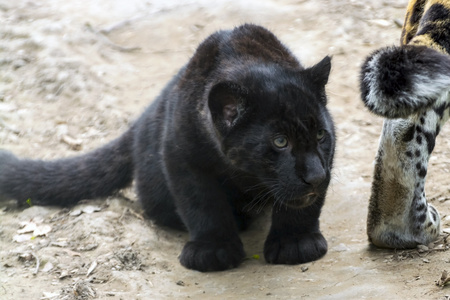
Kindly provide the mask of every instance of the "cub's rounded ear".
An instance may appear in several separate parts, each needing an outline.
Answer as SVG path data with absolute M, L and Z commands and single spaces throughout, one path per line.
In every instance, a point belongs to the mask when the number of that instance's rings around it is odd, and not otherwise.
M 331 68 L 331 57 L 329 56 L 325 56 L 320 62 L 313 66 L 305 70 L 305 73 L 308 78 L 316 87 L 321 88 L 322 88 L 327 84 Z
M 218 130 L 224 133 L 236 124 L 238 120 L 242 117 L 245 112 L 247 100 L 246 99 L 247 91 L 239 85 L 229 81 L 219 83 L 213 86 L 209 94 L 208 103 L 211 113 L 213 121 Z

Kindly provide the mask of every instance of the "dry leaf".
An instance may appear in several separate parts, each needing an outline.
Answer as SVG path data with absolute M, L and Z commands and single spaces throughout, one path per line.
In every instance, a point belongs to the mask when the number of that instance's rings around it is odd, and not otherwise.
M 25 222 L 20 224 L 24 227 L 23 228 L 18 230 L 17 233 L 21 234 L 33 232 L 37 227 L 37 225 L 35 223 L 31 222 Z
M 92 206 L 88 205 L 90 206 L 86 206 L 82 208 L 82 211 L 85 213 L 89 214 L 95 212 L 101 211 L 101 207 L 97 206 Z
M 18 242 L 16 243 L 21 243 L 27 241 L 31 241 L 33 237 L 33 235 L 31 234 L 17 234 L 19 235 L 14 235 L 13 237 L 13 241 Z
M 42 270 L 44 272 L 48 272 L 54 268 L 52 267 L 54 267 L 52 263 L 48 262 L 44 265 L 44 266 Z
M 59 293 L 43 292 L 43 297 L 39 298 L 42 299 L 54 299 L 54 298 L 59 296 Z
M 36 226 L 38 227 L 34 230 L 33 235 L 37 237 L 38 236 L 43 236 L 48 234 L 52 229 L 53 228 L 49 225 L 39 225 L 41 226 Z
M 82 214 L 82 211 L 79 209 L 77 209 L 73 211 L 70 213 L 70 216 L 78 216 Z
M 70 277 L 71 275 L 67 270 L 63 270 L 61 273 L 61 276 L 60 274 L 59 279 L 63 279 L 67 277 Z

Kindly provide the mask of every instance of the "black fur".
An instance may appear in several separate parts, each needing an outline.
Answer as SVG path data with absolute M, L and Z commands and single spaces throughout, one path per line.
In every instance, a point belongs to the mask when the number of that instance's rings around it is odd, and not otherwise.
M 29 197 L 34 205 L 70 205 L 80 200 L 98 197 L 105 197 L 130 184 L 133 178 L 133 160 L 131 153 L 133 136 L 130 130 L 117 139 L 102 147 L 80 157 L 69 158 L 52 161 L 44 161 L 24 159 L 20 160 L 8 152 L 0 150 L 0 198 L 14 198 L 24 203 Z
M 327 252 L 327 244 L 319 229 L 319 217 L 329 182 L 335 146 L 334 126 L 326 107 L 325 85 L 328 79 L 331 64 L 329 56 L 312 68 L 304 69 L 291 53 L 266 29 L 253 25 L 244 25 L 231 31 L 216 32 L 203 42 L 187 65 L 182 69 L 144 113 L 125 134 L 102 148 L 78 157 L 48 162 L 17 159 L 6 151 L 0 152 L 0 195 L 22 201 L 31 198 L 33 204 L 72 204 L 82 199 L 106 196 L 135 180 L 140 201 L 147 215 L 157 223 L 190 231 L 190 239 L 180 255 L 180 262 L 188 268 L 204 271 L 224 270 L 239 265 L 245 256 L 238 230 L 245 228 L 253 216 L 267 203 L 273 203 L 272 226 L 263 251 L 269 263 L 296 264 L 318 259 Z

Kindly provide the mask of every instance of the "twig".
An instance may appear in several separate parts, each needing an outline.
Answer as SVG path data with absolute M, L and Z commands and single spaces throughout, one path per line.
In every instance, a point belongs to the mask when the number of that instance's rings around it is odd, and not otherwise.
M 93 28 L 91 24 L 87 23 L 86 26 L 86 28 L 98 36 L 101 40 L 103 42 L 111 47 L 116 50 L 123 52 L 131 52 L 136 51 L 142 49 L 139 47 L 127 47 L 121 46 L 112 42 L 109 38 L 100 32 Z
M 119 217 L 118 221 L 122 223 L 123 219 L 126 215 L 128 213 L 141 220 L 144 220 L 144 217 L 140 214 L 136 212 L 132 209 L 128 208 L 125 208 L 123 211 L 122 215 Z
M 121 21 L 110 26 L 106 28 L 98 30 L 100 31 L 98 32 L 107 35 L 111 33 L 111 32 L 122 28 L 123 27 L 127 26 L 133 22 L 137 21 L 141 19 L 147 19 L 150 17 L 149 16 L 165 12 L 170 10 L 167 8 L 163 8 L 161 9 L 157 9 L 148 13 L 144 15 L 138 16 L 136 16 L 132 18 Z M 184 5 L 177 6 L 179 7 L 188 6 L 188 4 L 184 4 Z
M 323 287 L 322 289 L 324 290 L 328 288 L 334 287 L 339 284 L 343 282 L 345 282 L 354 278 L 358 276 L 360 274 L 356 274 L 348 278 L 343 280 L 340 282 L 338 282 L 330 286 Z
M 140 20 L 138 19 L 142 19 L 146 16 L 137 16 L 130 19 L 124 20 L 110 26 L 106 28 L 102 29 L 101 28 L 98 32 L 103 34 L 106 35 L 110 34 L 113 31 L 117 30 L 130 24 L 133 22 Z
M 445 269 L 442 273 L 441 277 L 436 283 L 436 285 L 443 288 L 445 285 L 450 284 L 450 277 L 447 271 Z
M 121 21 L 106 28 L 98 30 L 95 30 L 88 22 L 87 28 L 98 35 L 104 42 L 113 48 L 119 51 L 126 52 L 130 52 L 142 49 L 139 47 L 125 47 L 118 45 L 114 43 L 107 37 L 111 32 L 127 26 L 132 23 L 142 19 L 146 19 L 150 16 L 165 12 L 171 10 L 167 8 L 163 8 L 161 9 L 157 9 L 148 13 L 144 15 L 136 16 L 132 18 Z M 191 4 L 187 3 L 188 4 L 178 5 L 177 8 L 189 6 Z
M 35 275 L 38 273 L 40 266 L 40 261 L 37 255 L 33 252 L 30 253 L 35 257 L 36 261 L 36 267 L 35 272 L 34 270 L 32 274 Z
M 72 251 L 68 249 L 62 249 L 62 250 L 73 257 L 76 256 L 81 257 L 81 254 L 77 252 Z

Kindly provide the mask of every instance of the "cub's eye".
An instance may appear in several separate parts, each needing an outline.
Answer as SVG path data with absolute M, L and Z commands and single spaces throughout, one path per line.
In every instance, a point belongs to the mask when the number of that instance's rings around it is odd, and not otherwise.
M 325 135 L 325 130 L 321 129 L 319 130 L 318 131 L 316 136 L 317 140 L 322 140 Z
M 287 147 L 288 143 L 288 141 L 286 137 L 284 136 L 279 136 L 275 138 L 274 137 L 273 142 L 274 146 L 278 148 L 283 148 Z

